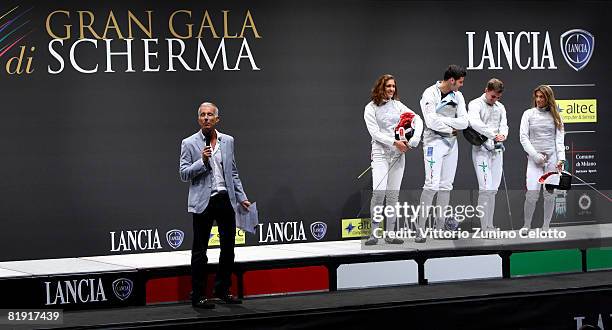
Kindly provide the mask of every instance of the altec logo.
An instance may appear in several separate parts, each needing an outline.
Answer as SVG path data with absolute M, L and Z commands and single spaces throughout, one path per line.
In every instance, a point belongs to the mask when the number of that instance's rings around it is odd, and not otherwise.
M 354 219 L 342 219 L 341 223 L 342 229 L 342 238 L 361 238 L 369 236 L 371 232 L 371 219 L 364 219 L 356 218 Z M 384 228 L 384 224 L 382 221 L 379 226 Z
M 534 70 L 557 69 L 549 31 L 541 32 L 537 31 L 503 32 L 499 31 L 493 32 L 485 31 L 483 35 L 473 31 L 466 32 L 468 48 L 468 70 L 479 70 L 486 69 L 497 70 L 506 69 Z M 587 31 L 580 29 L 565 31 L 559 38 L 562 54 L 569 66 L 577 71 L 586 67 L 593 53 L 595 42 L 594 36 Z
M 369 219 L 358 219 L 342 219 L 342 238 L 362 238 L 370 236 L 372 232 L 372 221 Z M 385 228 L 385 221 L 383 220 L 377 225 L 381 228 Z
M 576 99 L 574 100 L 556 100 L 559 111 L 564 123 L 593 123 L 597 122 L 597 99 Z
M 220 234 L 218 228 L 218 226 L 213 226 L 210 233 L 208 246 L 211 247 L 216 246 L 220 246 Z M 235 237 L 234 235 L 235 245 L 244 245 L 246 242 L 246 237 L 245 233 L 242 229 L 236 228 Z

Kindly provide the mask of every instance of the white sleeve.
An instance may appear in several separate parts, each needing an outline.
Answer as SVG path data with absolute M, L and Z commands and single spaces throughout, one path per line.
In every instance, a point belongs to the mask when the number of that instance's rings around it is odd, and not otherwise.
M 507 123 L 507 119 L 505 107 L 502 104 L 501 107 L 501 118 L 499 130 L 501 135 L 504 135 L 507 139 L 509 128 Z
M 456 92 L 459 103 L 457 107 L 457 118 L 450 118 L 446 117 L 446 123 L 453 128 L 458 130 L 462 130 L 467 128 L 469 124 L 468 115 L 466 110 L 465 101 L 462 93 Z
M 377 141 L 386 145 L 393 146 L 395 139 L 392 137 L 388 136 L 381 132 L 376 120 L 374 107 L 371 103 L 366 106 L 364 112 L 364 118 L 367 129 L 373 140 Z
M 565 133 L 562 125 L 562 129 L 556 129 L 556 137 L 555 139 L 557 155 L 557 159 L 565 161 L 565 154 L 564 135 Z
M 534 148 L 529 139 L 529 118 L 531 113 L 530 110 L 526 110 L 523 114 L 521 119 L 520 130 L 520 141 L 526 153 L 533 159 L 537 159 L 540 157 L 538 152 Z
M 435 108 L 437 102 L 433 96 L 426 95 L 427 90 L 423 95 L 420 101 L 420 104 L 425 124 L 428 128 L 438 132 L 450 134 L 453 131 L 451 127 L 444 122 L 447 118 L 436 113 Z
M 495 135 L 492 130 L 488 129 L 486 125 L 482 120 L 480 116 L 480 101 L 477 99 L 471 101 L 468 105 L 468 111 L 469 125 L 475 130 L 479 133 L 485 135 L 489 139 L 494 139 Z
M 421 118 L 418 114 L 415 114 L 415 116 L 413 119 L 415 132 L 414 133 L 414 137 L 418 137 L 419 141 L 422 135 L 423 131 L 423 122 Z

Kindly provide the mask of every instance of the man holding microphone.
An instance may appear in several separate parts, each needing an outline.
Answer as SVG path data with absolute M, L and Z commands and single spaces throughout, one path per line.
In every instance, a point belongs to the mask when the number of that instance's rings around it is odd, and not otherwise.
M 240 300 L 229 294 L 229 289 L 231 285 L 231 274 L 234 261 L 234 253 L 237 207 L 243 207 L 247 209 L 251 205 L 243 189 L 234 158 L 234 140 L 232 136 L 221 133 L 214 128 L 219 123 L 219 111 L 216 105 L 205 101 L 198 109 L 198 122 L 201 128 L 198 132 L 183 140 L 181 146 L 179 173 L 182 181 L 190 183 L 188 201 L 188 212 L 192 213 L 194 233 L 191 262 L 192 270 L 192 305 L 197 308 L 212 308 L 216 307 L 206 299 L 206 267 L 208 259 L 206 255 L 210 233 L 213 225 L 213 221 L 217 221 L 220 237 L 220 249 L 219 266 L 215 281 L 214 295 L 223 302 L 227 304 L 241 304 Z

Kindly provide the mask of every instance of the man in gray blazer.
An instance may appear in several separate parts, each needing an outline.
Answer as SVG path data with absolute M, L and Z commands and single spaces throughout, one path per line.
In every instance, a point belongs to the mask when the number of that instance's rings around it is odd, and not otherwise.
M 220 238 L 220 250 L 219 266 L 215 281 L 214 295 L 223 302 L 229 304 L 240 304 L 240 300 L 230 295 L 228 290 L 231 286 L 231 274 L 234 261 L 234 251 L 236 226 L 235 213 L 238 207 L 248 208 L 250 204 L 243 189 L 234 158 L 234 137 L 218 132 L 215 127 L 219 121 L 219 110 L 213 103 L 205 102 L 198 109 L 198 122 L 201 129 L 191 136 L 182 140 L 179 171 L 181 180 L 190 183 L 188 199 L 188 212 L 193 213 L 193 223 L 194 233 L 191 262 L 192 270 L 192 306 L 199 308 L 212 308 L 216 307 L 206 299 L 206 267 L 208 260 L 206 254 L 213 221 L 217 222 Z

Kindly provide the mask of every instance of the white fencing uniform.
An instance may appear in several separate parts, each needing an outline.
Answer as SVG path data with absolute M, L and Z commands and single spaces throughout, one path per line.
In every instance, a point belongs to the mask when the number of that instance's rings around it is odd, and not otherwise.
M 391 100 L 377 107 L 372 101 L 365 106 L 364 118 L 368 131 L 372 138 L 372 145 L 371 160 L 373 184 L 373 193 L 371 201 L 371 214 L 373 215 L 373 208 L 377 205 L 383 205 L 386 195 L 386 205 L 394 205 L 398 202 L 399 194 L 405 166 L 405 155 L 398 150 L 394 145 L 395 139 L 395 129 L 398 124 L 401 114 L 406 112 L 415 113 L 397 100 Z M 414 133 L 413 137 L 407 142 L 412 146 L 417 146 L 421 138 L 423 130 L 423 124 L 421 119 L 416 113 L 413 119 Z M 387 226 L 387 230 L 395 230 L 396 217 L 391 217 L 386 220 Z
M 502 103 L 496 101 L 493 105 L 489 105 L 486 101 L 485 93 L 482 96 L 471 101 L 468 105 L 468 114 L 470 126 L 479 133 L 487 137 L 486 145 L 478 146 L 472 146 L 472 157 L 479 187 L 478 204 L 484 211 L 484 215 L 480 220 L 482 230 L 489 230 L 494 229 L 493 218 L 495 207 L 495 197 L 501 181 L 503 168 L 503 151 L 493 150 L 494 139 L 497 134 L 508 136 L 508 128 L 505 108 Z
M 526 192 L 524 208 L 524 227 L 531 228 L 531 223 L 536 204 L 539 197 L 539 193 L 541 185 L 538 181 L 541 175 L 547 172 L 556 170 L 556 163 L 560 160 L 565 160 L 564 131 L 555 127 L 553 118 L 548 109 L 532 108 L 525 111 L 521 119 L 520 132 L 520 141 L 524 149 L 528 155 L 528 159 L 526 175 Z M 548 229 L 554 210 L 554 194 L 544 190 L 544 229 Z M 545 163 L 542 159 L 542 154 L 546 155 L 547 159 Z
M 455 176 L 458 153 L 457 136 L 452 134 L 454 129 L 459 130 L 465 129 L 468 125 L 468 119 L 464 98 L 461 92 L 451 92 L 443 98 L 439 88 L 441 81 L 424 90 L 420 103 L 425 123 L 423 146 L 425 171 L 425 181 L 420 201 L 421 205 L 430 206 L 438 190 L 437 204 L 443 208 L 448 204 Z M 436 220 L 436 226 L 442 229 L 443 219 L 439 216 Z M 420 219 L 416 225 L 420 228 L 424 228 L 425 217 Z

